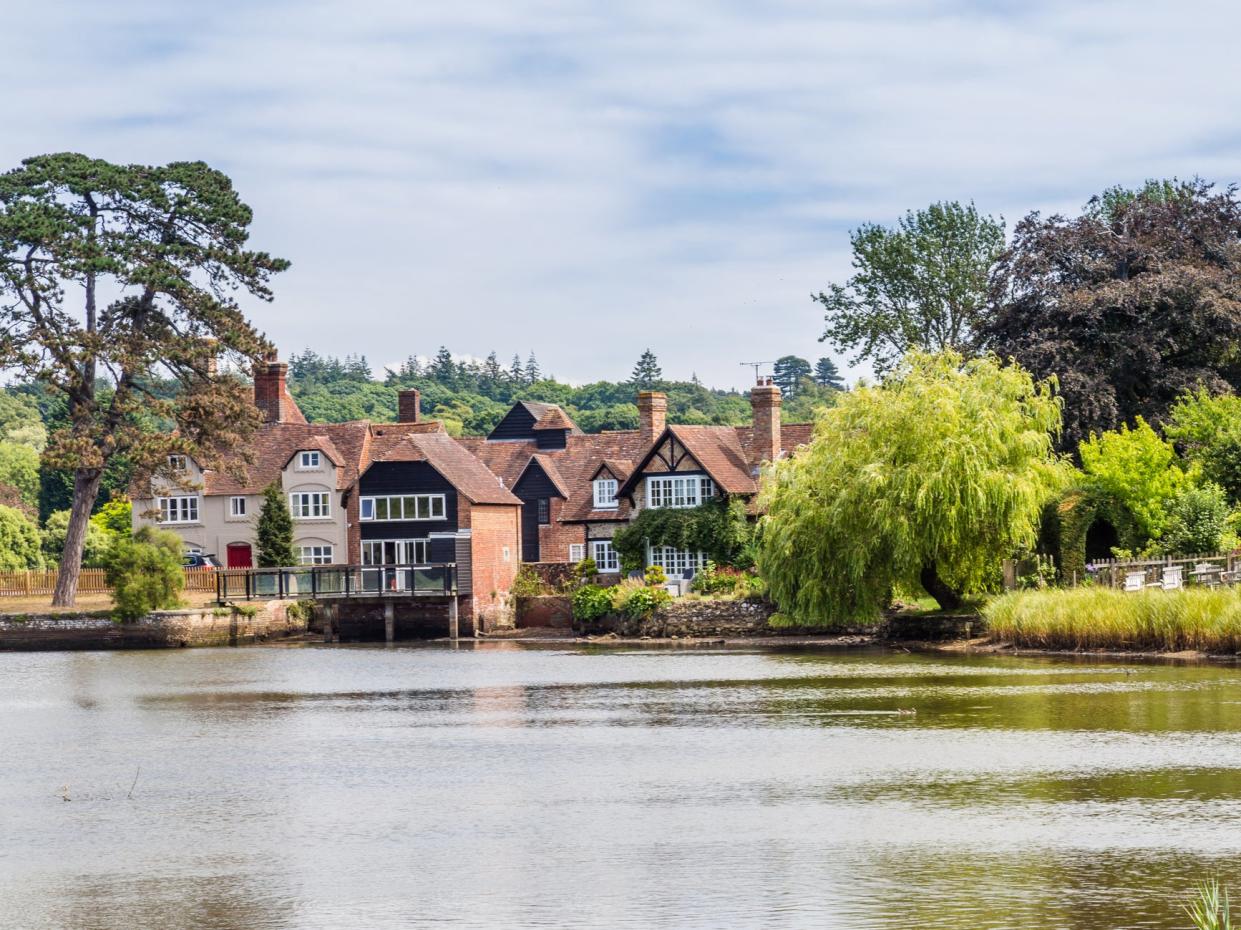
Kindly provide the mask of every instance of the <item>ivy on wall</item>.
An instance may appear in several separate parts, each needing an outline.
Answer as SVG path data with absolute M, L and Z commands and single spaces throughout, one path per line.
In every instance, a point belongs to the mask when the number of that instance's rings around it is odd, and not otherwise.
M 668 546 L 678 549 L 703 552 L 717 564 L 747 568 L 753 564 L 753 548 L 755 525 L 747 516 L 745 499 L 740 498 L 720 498 L 694 508 L 644 508 L 629 525 L 617 531 L 613 541 L 624 571 L 640 570 L 644 567 L 646 548 Z

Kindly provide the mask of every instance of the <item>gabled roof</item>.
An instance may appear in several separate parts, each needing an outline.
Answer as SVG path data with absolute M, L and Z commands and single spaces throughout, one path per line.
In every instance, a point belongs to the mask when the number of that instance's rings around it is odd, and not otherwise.
M 538 430 L 575 430 L 580 433 L 576 425 L 559 406 L 552 406 L 536 420 L 533 429 Z
M 605 468 L 618 482 L 623 483 L 632 471 L 633 467 L 631 462 L 623 460 L 604 458 L 590 474 L 589 480 L 594 481 Z
M 253 461 L 239 466 L 240 476 L 221 470 L 208 470 L 203 473 L 204 495 L 231 495 L 258 494 L 279 477 L 297 451 L 319 449 L 336 465 L 336 490 L 343 490 L 351 486 L 356 479 L 370 424 L 364 420 L 336 424 L 274 423 L 259 427 L 248 446 Z
M 521 505 L 521 501 L 501 485 L 498 479 L 482 462 L 460 443 L 443 431 L 411 431 L 406 428 L 421 424 L 402 424 L 373 439 L 370 459 L 363 471 L 375 462 L 426 462 L 473 504 Z
M 680 443 L 693 459 L 715 482 L 720 489 L 729 494 L 755 494 L 758 489 L 753 467 L 749 462 L 737 428 L 724 426 L 669 426 L 654 442 L 618 490 L 618 496 L 628 496 L 665 441 L 671 437 Z
M 564 430 L 573 435 L 582 435 L 581 431 L 558 405 L 533 401 L 516 401 L 496 425 L 487 438 L 491 441 L 515 442 L 535 439 L 536 431 L 551 430 Z
M 330 437 L 325 435 L 312 436 L 304 445 L 290 451 L 283 467 L 287 467 L 288 463 L 302 451 L 320 451 L 335 467 L 339 468 L 344 464 L 344 460 Z
M 544 474 L 564 499 L 570 496 L 569 486 L 560 473 L 554 462 L 547 454 L 533 454 L 526 466 L 518 477 L 513 483 L 514 487 L 518 484 L 532 466 L 538 467 Z

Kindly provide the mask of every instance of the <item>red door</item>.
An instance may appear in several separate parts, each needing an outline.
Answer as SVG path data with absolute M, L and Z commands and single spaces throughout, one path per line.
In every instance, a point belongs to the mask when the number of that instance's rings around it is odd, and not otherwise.
M 234 568 L 248 568 L 252 567 L 252 552 L 250 544 L 240 543 L 235 543 L 227 545 L 227 567 L 231 569 Z

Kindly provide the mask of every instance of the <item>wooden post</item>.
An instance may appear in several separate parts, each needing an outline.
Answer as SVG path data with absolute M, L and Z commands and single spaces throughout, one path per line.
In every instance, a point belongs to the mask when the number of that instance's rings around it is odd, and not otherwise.
M 333 628 L 335 620 L 336 604 L 324 603 L 318 606 L 323 611 L 324 619 L 323 634 L 325 643 L 331 643 L 333 640 Z
M 1017 560 L 1010 558 L 1002 560 L 1002 566 L 1003 586 L 1005 590 L 1015 590 L 1017 586 Z
M 459 635 L 458 624 L 458 597 L 454 596 L 449 600 L 448 611 L 449 637 L 452 641 L 456 641 Z
M 395 604 L 389 599 L 384 605 L 385 636 L 385 640 L 388 644 L 394 642 L 395 636 Z

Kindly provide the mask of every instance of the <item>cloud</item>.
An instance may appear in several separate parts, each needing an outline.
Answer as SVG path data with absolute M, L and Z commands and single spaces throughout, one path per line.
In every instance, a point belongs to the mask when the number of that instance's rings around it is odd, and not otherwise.
M 745 383 L 744 360 L 824 353 L 812 292 L 849 274 L 848 229 L 944 198 L 969 199 L 1012 222 L 1031 209 L 1074 209 L 1101 187 L 1173 174 L 1235 180 L 1241 132 L 1232 99 L 1232 42 L 1241 11 L 1227 4 L 943 2 L 904 0 L 826 4 L 710 2 L 412 4 L 381 2 L 90 3 L 81 1 L 10 10 L 5 70 L 3 165 L 40 152 L 71 149 L 119 161 L 157 162 L 199 157 L 228 172 L 256 213 L 253 243 L 294 261 L 277 285 L 277 303 L 250 307 L 256 322 L 285 348 L 389 358 L 433 354 L 439 344 L 471 356 L 536 352 L 543 368 L 577 381 L 623 377 L 648 345 L 669 374 L 723 385 Z

